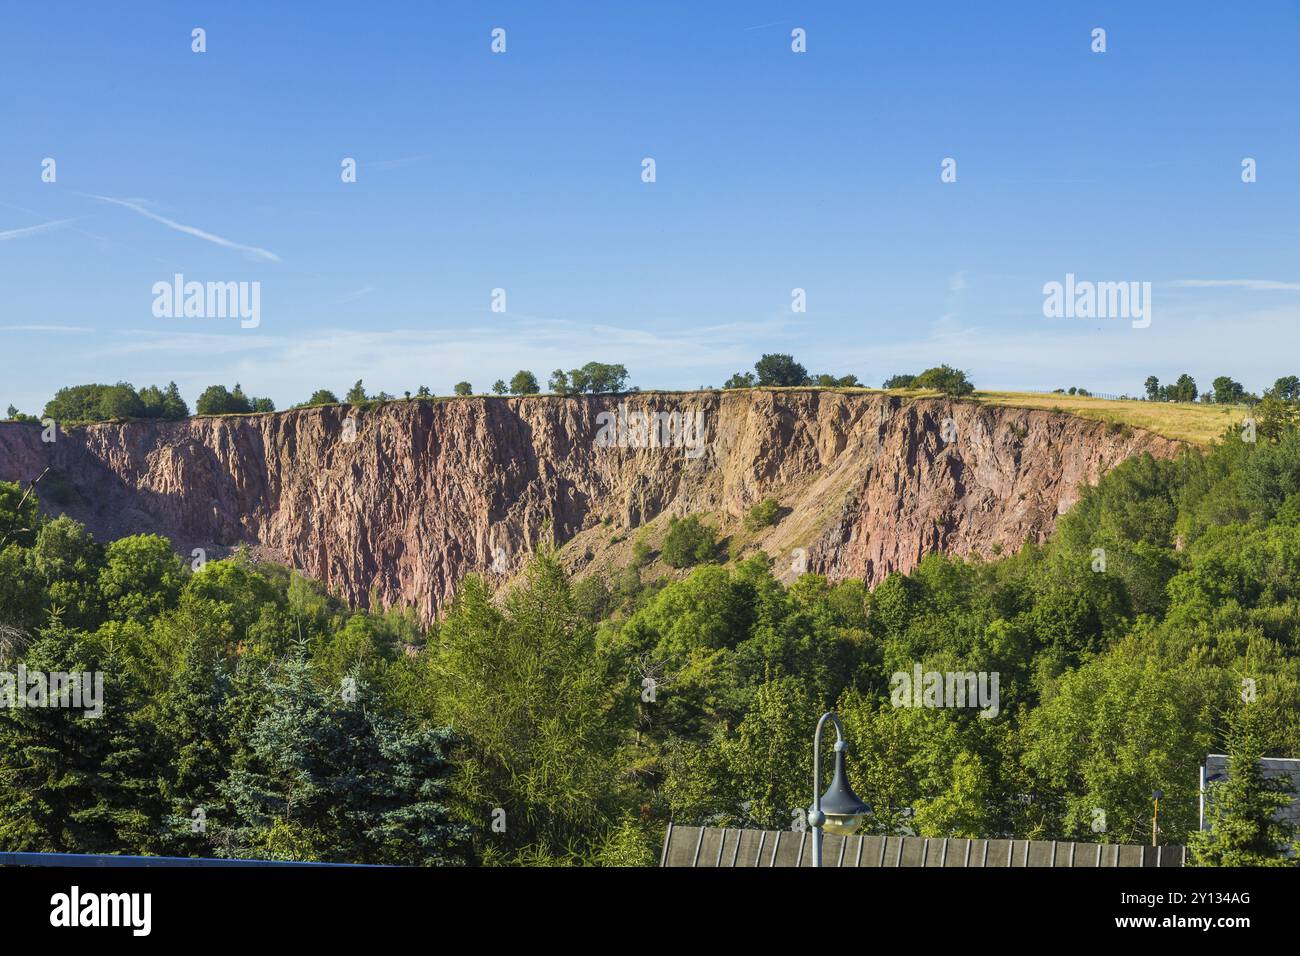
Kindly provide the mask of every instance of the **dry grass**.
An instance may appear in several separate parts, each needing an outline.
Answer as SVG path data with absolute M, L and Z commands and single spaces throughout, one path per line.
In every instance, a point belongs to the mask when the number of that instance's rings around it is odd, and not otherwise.
M 1138 400 L 1114 400 L 1054 393 L 977 391 L 968 399 L 989 405 L 1052 410 L 1110 423 L 1139 428 L 1174 439 L 1205 447 L 1222 436 L 1226 429 L 1239 425 L 1248 412 L 1245 406 L 1229 406 L 1195 403 L 1150 402 Z M 907 400 L 940 397 L 940 392 L 928 389 L 897 389 L 888 391 Z M 816 389 L 777 388 L 770 391 L 822 390 L 853 394 L 883 391 L 878 389 L 858 388 Z
M 1047 393 L 994 392 L 976 392 L 974 398 L 984 404 L 1063 411 L 1081 417 L 1124 424 L 1204 447 L 1221 437 L 1226 429 L 1239 424 L 1246 415 L 1246 406 L 1226 406 L 1195 403 L 1167 403 L 1132 400 L 1114 400 Z

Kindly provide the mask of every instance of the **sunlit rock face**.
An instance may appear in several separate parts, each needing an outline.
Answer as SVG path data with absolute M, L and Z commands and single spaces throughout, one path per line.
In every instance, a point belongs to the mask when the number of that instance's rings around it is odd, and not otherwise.
M 38 487 L 45 510 L 81 519 L 101 541 L 135 533 L 161 533 L 186 557 L 197 547 L 215 558 L 240 545 L 313 576 L 354 606 L 406 604 L 432 619 L 469 572 L 505 584 L 539 545 L 553 543 L 576 574 L 611 571 L 626 561 L 642 525 L 653 539 L 672 515 L 700 514 L 746 553 L 764 550 L 784 580 L 804 571 L 877 583 L 893 570 L 910 571 L 927 552 L 992 556 L 1047 537 L 1082 486 L 1132 454 L 1172 457 L 1181 444 L 1141 430 L 1110 430 L 1102 423 L 1059 413 L 944 400 L 799 389 L 577 397 L 473 398 L 387 403 L 366 409 L 340 405 L 269 414 L 94 425 L 69 429 L 47 444 L 39 426 L 0 423 L 0 479 L 25 483 L 50 469 Z M 755 532 L 741 527 L 747 510 L 768 496 L 778 499 L 783 512 L 777 525 Z

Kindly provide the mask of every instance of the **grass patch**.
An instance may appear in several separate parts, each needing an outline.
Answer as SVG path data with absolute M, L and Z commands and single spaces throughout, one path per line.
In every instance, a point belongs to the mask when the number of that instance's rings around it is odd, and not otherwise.
M 1207 404 L 1113 400 L 1053 393 L 991 392 L 976 391 L 974 398 L 987 405 L 1053 410 L 1105 422 L 1112 434 L 1125 434 L 1124 429 L 1140 428 L 1166 437 L 1191 443 L 1203 447 L 1220 438 L 1226 429 L 1238 425 L 1248 415 L 1245 406 L 1228 406 Z

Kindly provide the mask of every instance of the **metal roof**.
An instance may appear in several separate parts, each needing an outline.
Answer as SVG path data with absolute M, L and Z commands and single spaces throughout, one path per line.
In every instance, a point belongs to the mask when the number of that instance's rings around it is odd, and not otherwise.
M 1179 867 L 1184 865 L 1186 853 L 1184 846 L 1145 846 L 1003 839 L 928 838 L 871 835 L 844 837 L 826 833 L 823 845 L 824 867 Z M 669 825 L 659 865 L 666 867 L 812 867 L 812 834 L 808 832 L 689 827 Z

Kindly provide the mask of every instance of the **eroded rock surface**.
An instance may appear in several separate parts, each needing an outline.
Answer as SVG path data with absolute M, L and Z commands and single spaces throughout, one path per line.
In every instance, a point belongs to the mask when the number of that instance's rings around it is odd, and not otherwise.
M 878 582 L 892 570 L 910 570 L 926 553 L 1010 554 L 1027 538 L 1042 541 L 1077 498 L 1079 486 L 1133 454 L 1174 455 L 1180 443 L 1140 430 L 1118 429 L 1066 414 L 933 399 L 905 401 L 894 394 L 787 391 L 652 393 L 619 397 L 472 398 L 391 403 L 368 409 L 334 406 L 270 414 L 94 425 L 70 429 L 46 445 L 37 426 L 0 423 L 0 479 L 26 482 L 51 469 L 39 487 L 46 510 L 80 519 L 102 540 L 144 531 L 168 536 L 183 555 L 200 546 L 217 555 L 243 543 L 305 572 L 354 605 L 402 603 L 433 617 L 470 571 L 508 576 L 540 542 L 554 540 L 575 571 L 614 565 L 641 524 L 694 512 L 739 535 L 745 512 L 769 495 L 784 506 L 781 522 L 742 541 L 777 557 L 799 553 L 808 571 Z M 702 412 L 704 442 L 697 456 L 684 447 L 600 447 L 597 416 L 622 404 L 631 411 Z M 348 417 L 355 414 L 355 439 L 349 441 Z

